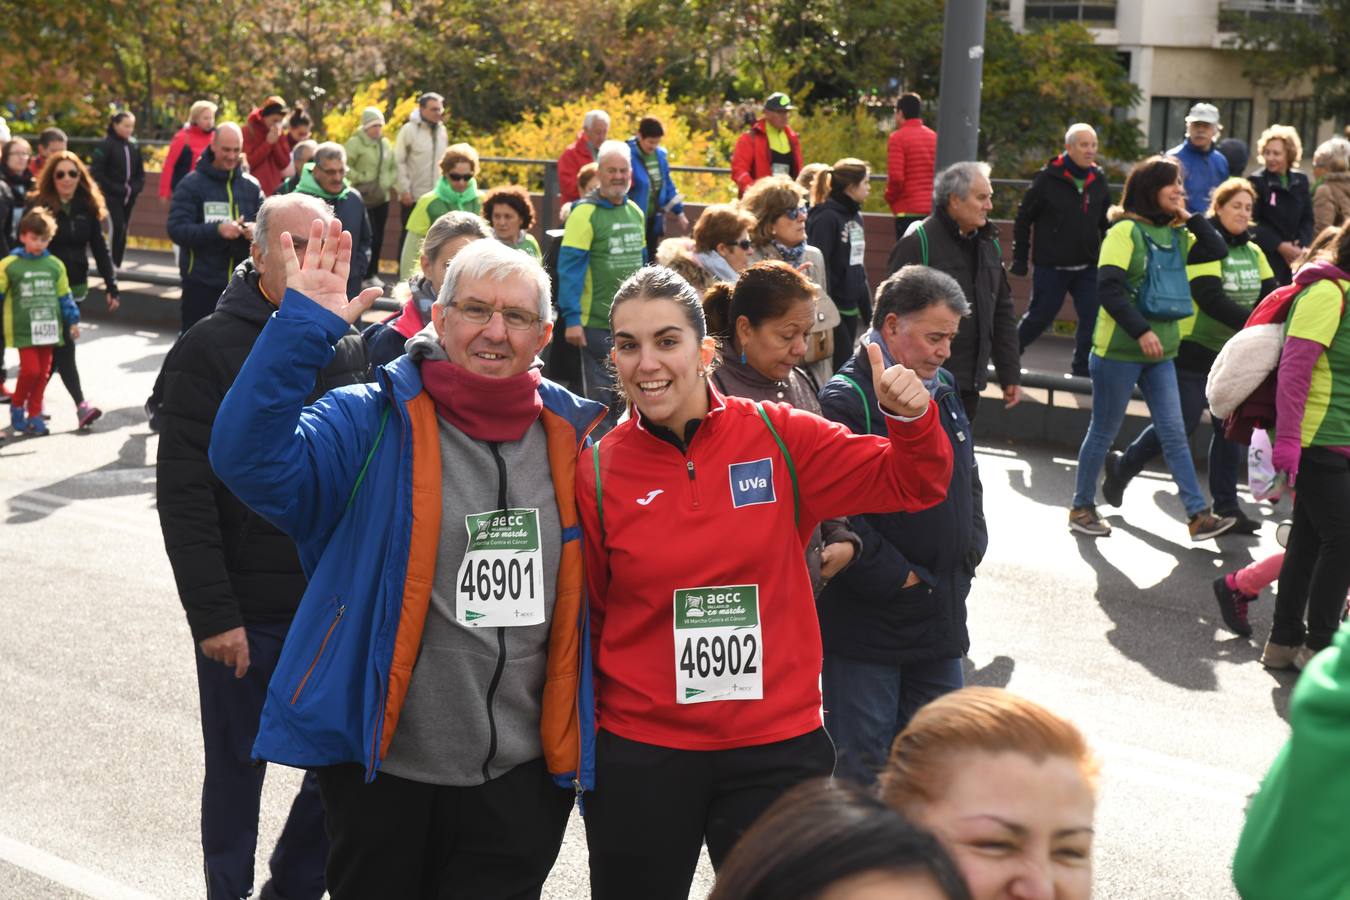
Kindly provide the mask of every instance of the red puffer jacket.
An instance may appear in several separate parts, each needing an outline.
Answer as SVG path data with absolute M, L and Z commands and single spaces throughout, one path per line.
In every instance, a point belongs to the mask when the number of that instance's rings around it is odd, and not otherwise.
M 931 211 L 933 185 L 935 170 L 937 135 L 919 119 L 908 119 L 888 137 L 888 174 L 885 198 L 894 215 L 927 216 Z
M 855 434 L 816 415 L 779 404 L 757 404 L 710 390 L 712 407 L 684 454 L 646 429 L 637 414 L 583 453 L 577 467 L 577 498 L 583 526 L 599 727 L 628 739 L 676 749 L 713 750 L 759 745 L 797 737 L 821 726 L 821 637 L 803 550 L 814 528 L 824 518 L 867 512 L 918 511 L 944 500 L 952 471 L 952 451 L 934 406 L 912 423 L 888 418 L 888 438 Z M 597 504 L 597 451 L 603 512 Z

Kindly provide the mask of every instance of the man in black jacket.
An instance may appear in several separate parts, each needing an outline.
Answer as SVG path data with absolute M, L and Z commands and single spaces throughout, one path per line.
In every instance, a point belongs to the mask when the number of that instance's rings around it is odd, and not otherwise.
M 941 171 L 935 178 L 933 212 L 895 245 L 888 260 L 888 274 L 908 265 L 931 266 L 955 278 L 971 308 L 971 315 L 963 319 L 944 368 L 954 376 L 970 422 L 975 421 L 980 393 L 988 383 L 987 368 L 991 355 L 1007 408 L 1020 402 L 1020 356 L 1010 288 L 1002 262 L 996 227 L 987 219 L 993 206 L 989 165 L 979 162 L 958 162 Z
M 179 340 L 165 361 L 157 468 L 157 502 L 166 547 L 195 644 L 205 756 L 201 822 L 208 899 L 248 897 L 252 889 L 263 767 L 252 765 L 251 753 L 267 688 L 290 623 L 307 583 L 293 542 L 235 498 L 216 477 L 206 455 L 217 410 L 286 288 L 280 238 L 289 231 L 300 253 L 314 219 L 332 220 L 325 204 L 314 198 L 294 194 L 267 199 L 258 215 L 250 259 L 239 266 L 214 311 Z M 307 772 L 271 861 L 271 880 L 261 888 L 261 899 L 318 900 L 325 890 L 323 874 L 327 849 L 323 810 L 314 774 Z M 363 344 L 355 330 L 336 347 L 336 354 L 315 385 L 310 403 L 333 388 L 365 381 L 368 368 Z
M 862 552 L 825 586 L 818 605 L 824 650 L 823 683 L 825 721 L 838 753 L 836 773 L 866 785 L 873 782 L 895 738 L 918 708 L 941 694 L 963 686 L 962 658 L 969 647 L 965 605 L 974 572 L 987 547 L 987 531 L 982 509 L 982 493 L 968 421 L 950 374 L 942 369 L 969 306 L 959 285 L 949 276 L 930 268 L 911 266 L 891 276 L 878 287 L 871 331 L 864 340 L 880 344 L 887 364 L 900 363 L 916 371 L 932 392 L 953 451 L 953 470 L 947 497 L 941 504 L 919 513 L 882 513 L 849 517 L 849 523 L 862 540 Z M 886 424 L 877 410 L 866 346 L 860 348 L 821 392 L 822 414 L 858 433 L 885 434 Z
M 1101 241 L 1106 229 L 1110 195 L 1104 171 L 1095 164 L 1098 143 L 1095 129 L 1084 123 L 1072 124 L 1065 135 L 1065 152 L 1052 159 L 1035 177 L 1019 205 L 1014 224 L 1012 275 L 1025 276 L 1028 272 L 1028 257 L 1034 227 L 1034 272 L 1031 302 L 1017 329 L 1020 354 L 1054 321 L 1067 293 L 1072 295 L 1077 318 L 1077 330 L 1071 370 L 1074 375 L 1088 377 L 1088 359 L 1098 306 L 1096 293 L 1097 265 Z

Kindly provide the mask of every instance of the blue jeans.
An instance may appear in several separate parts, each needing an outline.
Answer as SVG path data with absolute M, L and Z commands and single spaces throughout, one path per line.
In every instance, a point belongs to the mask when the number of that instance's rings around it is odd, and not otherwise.
M 1072 503 L 1076 507 L 1095 505 L 1097 482 L 1107 454 L 1124 420 L 1132 390 L 1136 384 L 1140 387 L 1161 445 L 1164 458 L 1176 484 L 1188 517 L 1207 509 L 1194 469 L 1182 416 L 1175 366 L 1171 360 L 1154 363 L 1129 362 L 1106 359 L 1094 353 L 1088 358 L 1093 390 L 1091 420 L 1079 452 L 1075 495 Z
M 836 746 L 835 774 L 866 786 L 872 785 L 889 754 L 893 741 L 919 708 L 940 695 L 963 688 L 964 680 L 961 659 L 938 659 L 894 665 L 885 665 L 858 661 L 827 653 L 823 662 L 822 683 L 826 729 Z
M 587 344 L 580 349 L 580 363 L 583 393 L 587 398 L 605 404 L 609 410 L 604 421 L 598 426 L 594 437 L 599 437 L 615 426 L 622 404 L 615 391 L 615 380 L 610 361 L 610 352 L 612 345 L 612 336 L 609 330 L 587 327 L 584 331 Z
M 1078 322 L 1075 337 L 1075 347 L 1072 359 L 1072 369 L 1079 372 L 1087 369 L 1092 337 L 1099 305 L 1097 298 L 1097 269 L 1094 264 L 1080 270 L 1068 270 L 1045 266 L 1035 266 L 1033 273 L 1033 287 L 1030 305 L 1018 325 L 1019 352 L 1023 352 L 1034 341 L 1053 323 L 1067 293 L 1072 295 Z
M 1215 511 L 1231 513 L 1239 509 L 1237 487 L 1240 466 L 1244 456 L 1242 445 L 1231 442 L 1224 437 L 1222 420 L 1214 419 L 1208 458 L 1208 481 Z M 1178 368 L 1176 372 L 1183 424 L 1187 436 L 1192 435 L 1207 405 L 1206 388 L 1207 374 L 1194 370 Z M 1138 474 L 1148 462 L 1162 453 L 1162 445 L 1155 427 L 1151 424 L 1125 449 L 1119 472 L 1128 479 Z

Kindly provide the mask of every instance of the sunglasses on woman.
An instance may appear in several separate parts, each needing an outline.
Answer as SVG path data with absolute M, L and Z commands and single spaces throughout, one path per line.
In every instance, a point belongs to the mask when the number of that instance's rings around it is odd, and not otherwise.
M 753 245 L 751 240 L 747 239 L 742 239 L 734 242 L 729 242 L 729 246 L 738 246 L 741 250 L 749 251 Z
M 76 170 L 57 170 L 54 174 L 54 178 L 59 180 L 70 179 L 79 179 L 79 172 Z
M 804 206 L 786 211 L 782 214 L 791 220 L 795 221 L 799 218 L 805 217 L 808 213 L 808 207 Z
M 473 177 L 471 173 L 460 174 L 456 173 L 452 173 L 446 176 L 448 180 L 454 182 L 467 182 Z

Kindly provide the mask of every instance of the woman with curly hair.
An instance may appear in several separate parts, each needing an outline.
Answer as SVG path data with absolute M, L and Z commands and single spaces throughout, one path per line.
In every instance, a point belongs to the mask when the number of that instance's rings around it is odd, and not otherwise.
M 537 260 L 542 260 L 542 252 L 536 239 L 529 231 L 535 220 L 535 213 L 529 193 L 522 186 L 508 185 L 491 190 L 483 198 L 481 215 L 492 227 L 494 235 L 502 243 L 526 253 Z
M 117 310 L 119 294 L 114 267 L 101 225 L 108 217 L 107 207 L 101 190 L 80 158 L 70 151 L 60 151 L 49 158 L 38 179 L 29 205 L 46 207 L 56 219 L 57 229 L 48 250 L 65 265 L 72 295 L 78 305 L 88 294 L 89 256 L 91 252 L 103 281 L 109 311 Z M 77 406 L 78 428 L 85 429 L 103 413 L 85 399 L 76 362 L 75 342 L 68 333 L 64 341 L 54 349 L 53 370 L 58 374 Z

